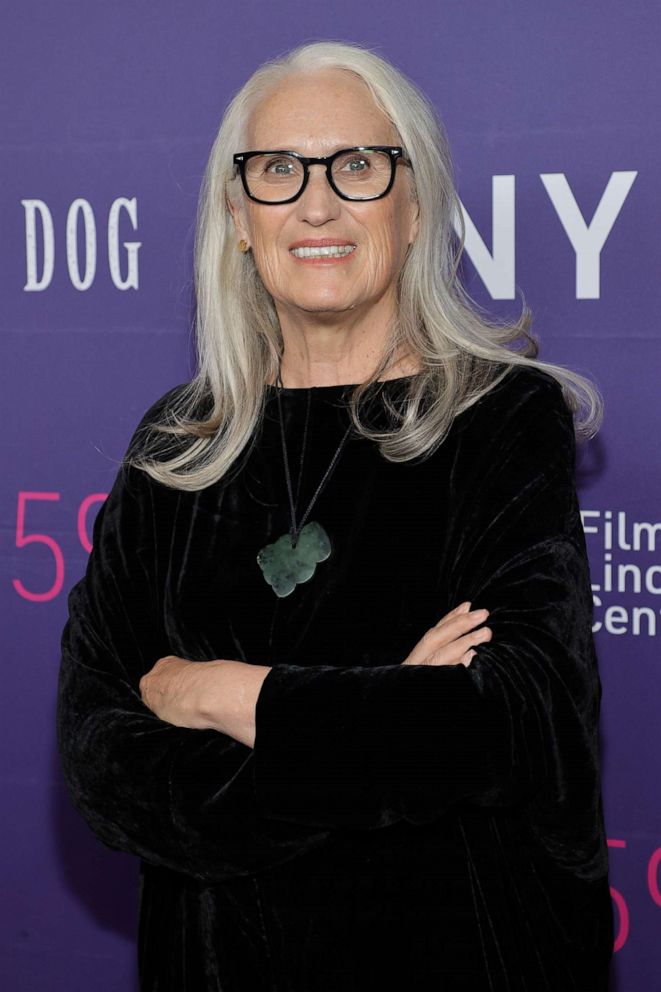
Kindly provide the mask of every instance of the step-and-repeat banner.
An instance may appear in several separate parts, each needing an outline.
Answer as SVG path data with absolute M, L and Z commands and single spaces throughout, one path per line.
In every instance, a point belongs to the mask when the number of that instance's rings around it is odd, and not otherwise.
M 604 788 L 616 930 L 613 988 L 621 992 L 649 992 L 660 987 L 661 867 L 661 745 L 659 647 L 661 640 L 660 282 L 661 266 L 659 7 L 643 0 L 630 3 L 431 0 L 361 4 L 340 0 L 330 5 L 213 0 L 99 4 L 21 0 L 4 10 L 0 116 L 0 260 L 3 422 L 0 485 L 2 646 L 0 743 L 2 876 L 0 978 L 2 989 L 80 992 L 136 989 L 137 860 L 104 848 L 69 804 L 58 764 L 54 725 L 59 646 L 69 588 L 83 575 L 95 516 L 112 483 L 128 440 L 142 413 L 163 391 L 193 376 L 191 271 L 196 202 L 204 166 L 226 102 L 260 63 L 305 41 L 336 38 L 371 46 L 405 71 L 435 102 L 448 130 L 467 227 L 466 279 L 473 298 L 501 317 L 519 313 L 522 292 L 534 313 L 542 356 L 594 378 L 605 397 L 606 417 L 600 435 L 579 451 L 577 484 L 592 567 L 596 641 L 604 689 L 602 713 Z

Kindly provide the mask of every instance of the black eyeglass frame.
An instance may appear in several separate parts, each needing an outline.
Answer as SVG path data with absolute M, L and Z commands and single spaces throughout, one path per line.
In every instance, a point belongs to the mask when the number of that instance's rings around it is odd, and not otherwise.
M 357 146 L 341 149 L 329 156 L 321 157 L 309 157 L 290 150 L 283 149 L 247 151 L 233 155 L 233 165 L 239 170 L 244 190 L 249 198 L 255 202 L 267 205 L 282 205 L 296 201 L 303 193 L 308 183 L 310 165 L 324 165 L 328 182 L 337 196 L 344 200 L 352 202 L 363 202 L 376 200 L 385 197 L 390 191 L 394 183 L 397 163 L 400 162 L 412 169 L 412 162 L 405 156 L 402 146 L 391 146 L 374 145 L 370 146 Z M 381 193 L 365 197 L 356 197 L 342 193 L 336 186 L 332 177 L 332 164 L 338 157 L 349 152 L 369 152 L 376 151 L 388 153 L 391 170 L 391 175 L 386 189 Z M 284 200 L 264 200 L 253 195 L 249 189 L 245 173 L 245 165 L 250 158 L 264 154 L 273 155 L 287 155 L 295 158 L 302 163 L 304 170 L 303 182 L 300 189 L 295 195 Z

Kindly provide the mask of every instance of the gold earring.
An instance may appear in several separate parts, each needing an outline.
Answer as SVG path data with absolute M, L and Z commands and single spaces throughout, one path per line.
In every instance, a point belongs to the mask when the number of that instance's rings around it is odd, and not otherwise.
M 243 253 L 245 253 L 249 250 L 249 246 L 246 240 L 242 239 L 241 239 L 238 246 L 240 251 Z

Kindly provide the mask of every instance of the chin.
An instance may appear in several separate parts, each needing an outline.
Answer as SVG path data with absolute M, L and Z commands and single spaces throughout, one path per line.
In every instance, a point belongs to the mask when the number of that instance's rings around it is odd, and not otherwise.
M 296 305 L 298 309 L 308 313 L 324 314 L 325 313 L 331 315 L 335 313 L 341 313 L 355 309 L 356 303 L 344 300 L 342 301 L 316 300 L 318 301 L 310 301 L 300 302 Z

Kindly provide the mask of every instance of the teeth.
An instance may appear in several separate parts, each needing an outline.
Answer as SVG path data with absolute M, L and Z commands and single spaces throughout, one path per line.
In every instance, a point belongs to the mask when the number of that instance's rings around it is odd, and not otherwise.
M 349 254 L 355 250 L 355 245 L 331 245 L 333 246 L 315 247 L 307 247 L 295 248 L 290 251 L 298 258 L 311 258 L 327 256 L 343 256 Z

